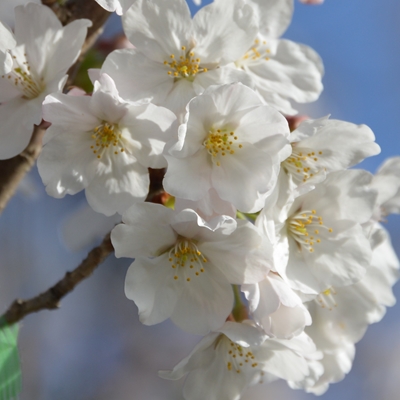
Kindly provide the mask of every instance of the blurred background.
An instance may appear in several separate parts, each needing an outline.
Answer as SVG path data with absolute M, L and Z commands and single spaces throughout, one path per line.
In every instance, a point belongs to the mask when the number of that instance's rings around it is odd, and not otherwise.
M 62 301 L 61 309 L 54 311 L 44 311 L 27 317 L 21 324 L 20 347 L 24 386 L 21 400 L 181 400 L 182 381 L 165 381 L 157 377 L 158 369 L 170 369 L 191 351 L 200 338 L 184 333 L 168 321 L 157 326 L 147 327 L 139 324 L 136 305 L 124 297 L 124 277 L 131 260 L 111 257 L 97 269 L 92 277 L 82 283 Z M 316 103 L 301 107 L 301 112 L 315 118 L 330 114 L 332 118 L 370 125 L 382 149 L 381 154 L 364 162 L 361 167 L 374 172 L 386 157 L 400 155 L 400 48 L 398 44 L 400 36 L 400 2 L 396 0 L 326 0 L 323 6 L 306 6 L 296 2 L 293 22 L 284 37 L 309 45 L 319 53 L 325 63 L 324 92 Z M 25 181 L 0 218 L 0 305 L 2 313 L 16 297 L 29 298 L 47 289 L 63 276 L 66 271 L 75 268 L 91 248 L 102 240 L 96 232 L 110 229 L 115 222 L 100 218 L 86 208 L 84 194 L 57 200 L 47 196 L 35 168 Z M 343 381 L 333 385 L 320 399 L 398 400 L 400 390 L 400 303 L 387 311 L 383 321 L 370 327 L 365 336 L 358 344 L 353 369 Z M 260 385 L 247 390 L 243 400 L 276 399 L 299 400 L 311 399 L 315 396 L 289 389 L 283 381 L 268 385 Z M 400 254 L 400 216 L 390 216 L 386 225 L 398 254 Z M 108 40 L 122 32 L 119 18 L 113 15 L 108 22 L 103 39 Z M 400 297 L 400 284 L 394 288 L 396 297 Z M 193 13 L 198 9 L 189 1 Z

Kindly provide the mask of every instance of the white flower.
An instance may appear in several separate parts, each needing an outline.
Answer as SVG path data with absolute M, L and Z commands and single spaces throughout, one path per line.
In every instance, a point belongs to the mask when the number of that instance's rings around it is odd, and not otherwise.
M 289 140 L 292 146 L 292 154 L 282 164 L 282 171 L 291 176 L 293 182 L 296 186 L 306 183 L 316 183 L 324 180 L 326 175 L 332 172 L 346 169 L 361 162 L 366 158 L 380 153 L 380 146 L 374 142 L 375 137 L 371 129 L 365 125 L 356 125 L 348 122 L 337 120 L 331 120 L 326 117 L 316 120 L 307 120 L 302 122 L 298 128 L 291 133 Z
M 264 280 L 256 284 L 248 284 L 242 285 L 241 289 L 249 302 L 249 310 L 255 322 L 260 325 L 268 336 L 284 339 L 290 339 L 294 336 L 298 335 L 303 331 L 305 326 L 311 324 L 311 317 L 308 311 L 303 304 L 301 299 L 280 276 L 274 273 L 269 273 Z
M 280 111 L 288 115 L 296 114 L 297 110 L 293 109 L 289 100 L 291 99 L 299 103 L 310 102 L 318 98 L 323 88 L 321 81 L 323 73 L 323 64 L 318 54 L 310 47 L 284 39 L 278 39 L 286 29 L 290 22 L 293 10 L 293 0 L 272 1 L 268 0 L 247 0 L 247 3 L 253 7 L 258 18 L 259 34 L 242 55 L 235 62 L 236 66 L 247 73 L 252 80 L 253 86 L 266 102 Z M 229 0 L 216 0 L 226 4 Z
M 264 240 L 252 224 L 245 221 L 237 221 L 227 216 L 219 216 L 206 223 L 193 210 L 187 209 L 178 213 L 163 206 L 149 203 L 132 205 L 123 216 L 123 223 L 112 230 L 111 238 L 117 257 L 130 257 L 135 259 L 128 271 L 125 284 L 125 291 L 128 298 L 134 300 L 139 309 L 140 321 L 147 325 L 153 325 L 171 317 L 173 322 L 186 331 L 198 334 L 204 334 L 221 327 L 233 308 L 233 293 L 231 284 L 253 283 L 259 281 L 269 269 Z
M 260 210 L 275 184 L 279 170 L 280 162 L 287 157 L 289 148 L 287 141 L 289 130 L 286 119 L 278 112 L 269 106 L 263 105 L 255 92 L 240 83 L 208 88 L 203 94 L 193 99 L 188 105 L 184 124 L 179 127 L 178 138 L 170 141 L 165 148 L 165 156 L 168 162 L 168 167 L 164 182 L 165 190 L 175 196 L 194 201 L 202 199 L 213 188 L 221 199 L 230 202 L 239 210 L 245 212 L 254 212 Z
M 370 263 L 371 257 L 371 247 L 361 225 L 370 220 L 376 199 L 376 192 L 370 189 L 371 175 L 365 171 L 357 170 L 346 170 L 329 174 L 325 181 L 317 185 L 315 189 L 288 202 L 279 214 L 274 208 L 262 212 L 258 218 L 257 225 L 261 227 L 270 239 L 276 236 L 274 248 L 275 269 L 284 279 L 288 279 L 292 287 L 305 293 L 313 293 L 317 294 L 333 286 L 338 287 L 349 285 L 361 279 Z
M 190 100 L 211 85 L 241 81 L 251 83 L 244 72 L 229 65 L 244 53 L 255 38 L 256 28 L 252 9 L 241 0 L 232 0 L 225 6 L 214 3 L 204 7 L 191 19 L 189 8 L 185 0 L 157 0 L 151 1 L 137 0 L 123 18 L 124 29 L 127 36 L 136 49 L 115 51 L 108 56 L 101 70 L 112 76 L 122 97 L 131 100 L 135 100 L 145 97 L 151 98 L 153 103 L 169 108 L 179 115 L 185 111 L 185 107 Z
M 131 5 L 136 1 L 134 0 L 96 0 L 97 3 L 101 6 L 108 11 L 113 12 L 115 11 L 118 15 L 121 15 L 128 10 Z
M 250 386 L 264 381 L 268 382 L 280 378 L 295 382 L 302 382 L 310 373 L 308 358 L 314 358 L 319 356 L 315 351 L 315 347 L 311 340 L 304 334 L 298 336 L 290 340 L 267 339 L 261 335 L 258 329 L 246 321 L 242 323 L 227 322 L 216 332 L 211 333 L 198 344 L 189 356 L 184 359 L 171 371 L 160 371 L 159 375 L 166 379 L 179 379 L 187 375 L 183 391 L 184 400 L 238 400 L 245 389 Z
M 169 136 L 171 127 L 176 118 L 172 111 L 149 104 L 130 104 L 121 99 L 111 78 L 104 73 L 94 85 L 93 96 L 70 96 L 59 93 L 47 96 L 43 106 L 44 119 L 52 123 L 51 127 L 47 130 L 44 141 L 45 145 L 38 161 L 39 172 L 46 187 L 47 193 L 54 197 L 60 198 L 68 194 L 74 194 L 84 189 L 88 202 L 95 211 L 108 215 L 121 213 L 134 203 L 145 199 L 149 189 L 149 178 L 148 167 L 161 168 L 166 166 L 166 161 L 161 154 L 166 140 Z
M 15 35 L 17 46 L 9 52 L 13 59 L 12 71 L 0 78 L 0 159 L 10 158 L 21 152 L 28 144 L 31 136 L 34 124 L 40 124 L 42 117 L 42 111 L 41 106 L 44 98 L 49 93 L 61 90 L 65 83 L 67 77 L 65 73 L 78 57 L 87 32 L 87 28 L 92 25 L 89 20 L 77 20 L 63 27 L 56 16 L 48 7 L 31 3 L 24 6 L 15 7 L 16 18 Z

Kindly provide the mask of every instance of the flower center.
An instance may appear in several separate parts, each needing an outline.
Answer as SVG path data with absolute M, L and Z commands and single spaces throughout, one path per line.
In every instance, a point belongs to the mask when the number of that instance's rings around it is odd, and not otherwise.
M 200 68 L 200 59 L 195 57 L 194 51 L 186 52 L 186 46 L 181 47 L 182 52 L 178 59 L 176 58 L 174 54 L 170 55 L 170 61 L 164 61 L 164 65 L 166 65 L 169 69 L 167 73 L 171 76 L 175 78 L 185 78 L 189 80 L 193 81 L 196 75 L 201 72 L 206 72 L 209 70 L 206 68 Z
M 172 267 L 175 271 L 174 279 L 177 280 L 180 278 L 189 282 L 194 278 L 205 272 L 203 264 L 207 263 L 208 261 L 198 248 L 194 241 L 186 238 L 179 238 L 174 247 L 169 252 L 169 261 Z
M 228 371 L 236 372 L 238 374 L 242 372 L 246 373 L 246 370 L 258 369 L 259 370 L 261 369 L 254 355 L 249 348 L 244 348 L 238 344 L 232 341 L 225 335 L 220 335 L 217 339 L 215 345 L 216 350 L 222 353 L 221 356 L 224 358 L 226 365 Z M 261 370 L 261 376 L 263 373 Z
M 7 74 L 2 76 L 2 78 L 6 79 L 19 90 L 22 94 L 23 98 L 28 99 L 33 99 L 39 96 L 42 92 L 44 88 L 43 79 L 42 77 L 39 81 L 32 74 L 31 70 L 31 66 L 27 60 L 27 54 L 22 52 L 25 50 L 21 46 L 9 51 L 12 57 L 13 61 L 13 67 L 11 71 Z
M 323 308 L 327 308 L 331 311 L 332 311 L 334 307 L 338 307 L 334 297 L 332 296 L 336 295 L 336 292 L 333 287 L 332 287 L 328 289 L 319 294 L 315 299 L 316 302 Z
M 203 144 L 207 150 L 207 151 L 212 157 L 212 161 L 218 166 L 220 166 L 220 156 L 225 156 L 228 154 L 234 155 L 235 151 L 242 148 L 244 146 L 241 144 L 237 144 L 238 137 L 231 130 L 230 132 L 226 129 L 220 129 L 216 130 L 212 129 L 208 133 L 208 137 L 204 140 Z
M 310 211 L 302 211 L 292 217 L 288 220 L 288 232 L 298 245 L 300 249 L 304 246 L 310 252 L 314 252 L 314 245 L 321 243 L 321 238 L 320 234 L 323 230 L 332 234 L 333 229 L 325 226 L 321 216 L 316 215 L 316 210 L 312 210 Z
M 119 150 L 122 154 L 125 150 L 123 147 L 122 139 L 122 135 L 117 124 L 111 124 L 107 122 L 102 123 L 93 129 L 91 137 L 95 140 L 95 144 L 90 147 L 93 151 L 94 154 L 97 154 L 97 158 L 101 158 L 105 151 L 111 146 L 114 148 L 114 154 L 119 154 L 117 147 L 119 147 Z
M 282 162 L 282 166 L 286 173 L 291 174 L 295 183 L 299 184 L 300 183 L 305 182 L 321 171 L 324 168 L 318 165 L 318 158 L 315 152 L 309 149 L 301 148 L 296 148 L 295 144 L 292 144 L 292 152 L 291 156 Z M 323 154 L 322 151 L 318 151 L 319 156 Z
M 260 61 L 266 61 L 270 60 L 270 54 L 271 52 L 265 40 L 262 41 L 258 39 L 256 39 L 254 44 L 246 53 L 240 60 L 235 63 L 238 67 L 243 69 L 245 65 Z

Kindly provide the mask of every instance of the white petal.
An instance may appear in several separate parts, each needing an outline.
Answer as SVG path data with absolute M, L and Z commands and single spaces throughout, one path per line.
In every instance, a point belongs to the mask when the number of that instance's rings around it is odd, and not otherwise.
M 282 0 L 278 1 L 272 0 L 251 0 L 252 4 L 258 5 L 259 21 L 259 25 L 260 31 L 268 37 L 277 38 L 282 35 L 289 25 L 292 17 L 294 5 L 293 0 Z
M 147 203 L 139 203 L 132 206 L 124 213 L 122 219 L 125 224 L 121 224 L 114 228 L 111 234 L 111 238 L 115 251 L 116 257 L 129 257 L 133 258 L 141 256 L 146 256 L 153 257 L 158 255 L 172 247 L 175 243 L 177 235 L 169 225 L 171 219 L 175 211 L 157 204 Z
M 75 21 L 63 27 L 54 13 L 48 7 L 29 3 L 24 7 L 20 6 L 15 8 L 16 18 L 16 23 L 15 34 L 18 43 L 26 43 L 26 48 L 27 58 L 37 74 L 45 78 L 45 82 L 49 82 L 59 75 L 64 74 L 77 58 L 79 54 L 87 32 L 87 28 L 92 25 L 91 21 L 83 19 Z
M 206 366 L 214 359 L 215 355 L 214 349 L 213 349 L 215 340 L 222 335 L 219 333 L 211 333 L 202 338 L 202 339 L 194 348 L 191 353 L 177 364 L 172 371 L 159 371 L 159 375 L 161 378 L 175 380 L 180 379 L 189 372 L 196 369 Z
M 250 47 L 257 33 L 257 27 L 253 10 L 250 6 L 243 1 L 233 1 L 221 3 L 217 1 L 202 8 L 194 17 L 193 22 L 196 45 L 195 50 L 202 63 L 209 63 L 223 65 L 236 60 Z
M 7 159 L 15 156 L 23 151 L 28 144 L 32 135 L 34 124 L 39 125 L 42 119 L 41 110 L 41 104 L 43 100 L 43 96 L 32 100 L 20 98 L 16 98 L 4 103 L 0 104 L 0 119 L 1 123 L 0 128 L 0 138 L 1 142 L 0 151 L 0 159 Z
M 315 252 L 311 253 L 306 250 L 303 252 L 304 258 L 311 269 L 313 274 L 320 281 L 320 292 L 331 286 L 345 286 L 359 281 L 365 274 L 371 259 L 371 249 L 368 241 L 365 237 L 363 232 L 360 226 L 343 220 L 331 226 L 337 235 L 335 240 L 329 240 L 328 236 L 321 237 L 321 242 L 315 246 Z
M 218 331 L 222 333 L 228 337 L 232 341 L 240 345 L 245 347 L 254 346 L 258 346 L 262 344 L 267 338 L 265 334 L 261 330 L 250 323 L 250 321 L 244 321 L 241 323 L 227 321 Z
M 97 0 L 95 1 L 108 11 L 112 12 L 116 12 L 119 15 L 121 15 L 128 10 L 130 6 L 134 3 L 135 0 Z
M 232 287 L 221 273 L 211 265 L 205 264 L 205 271 L 198 276 L 192 275 L 190 282 L 180 282 L 184 285 L 182 292 L 170 319 L 182 329 L 190 333 L 195 334 L 204 335 L 211 330 L 215 330 L 221 327 L 230 313 L 234 304 Z
M 90 134 L 86 132 L 66 131 L 59 135 L 52 134 L 52 130 L 56 127 L 51 126 L 46 133 L 53 137 L 44 146 L 38 160 L 38 165 L 39 173 L 46 188 L 47 193 L 52 196 L 57 198 L 61 198 L 68 194 L 75 194 L 86 187 L 94 177 L 97 161 L 90 148 L 93 142 Z
M 129 136 L 134 141 L 140 142 L 140 148 L 130 147 L 130 151 L 138 160 L 143 166 L 153 168 L 162 168 L 167 166 L 167 162 L 162 154 L 166 142 L 171 138 L 176 127 L 176 116 L 166 108 L 154 106 L 150 103 L 146 105 L 133 105 L 129 106 L 127 112 L 120 122 L 120 127 L 124 127 L 123 134 L 127 141 Z
M 268 154 L 258 149 L 255 145 L 248 143 L 244 143 L 242 148 L 235 151 L 235 154 L 227 154 L 221 161 L 221 166 L 214 165 L 212 171 L 212 186 L 214 187 L 221 199 L 232 202 L 233 205 L 242 212 L 257 212 L 264 206 L 265 194 L 272 190 L 272 161 Z
M 159 105 L 164 102 L 167 95 L 173 88 L 173 79 L 167 73 L 168 69 L 163 65 L 162 60 L 158 62 L 152 60 L 132 49 L 127 49 L 123 50 L 115 50 L 108 56 L 103 64 L 101 71 L 111 76 L 115 83 L 119 93 L 122 98 L 133 101 L 140 100 L 144 98 L 152 98 L 153 103 Z
M 365 125 L 357 125 L 343 121 L 325 119 L 321 121 L 308 121 L 302 122 L 315 131 L 315 135 L 304 139 L 297 145 L 299 146 L 318 150 L 323 152 L 318 157 L 318 164 L 330 171 L 334 171 L 347 168 L 359 163 L 367 157 L 379 154 L 381 148 L 374 142 L 375 137 L 370 128 Z M 300 131 L 303 128 L 299 127 Z
M 152 2 L 141 0 L 136 0 L 134 4 L 123 17 L 123 24 L 125 33 L 132 44 L 141 52 L 154 61 L 162 62 L 172 54 L 180 52 L 174 56 L 179 57 L 182 45 L 188 46 L 191 33 L 191 19 L 189 7 L 184 0 L 167 0 L 156 2 Z
M 102 161 L 97 167 L 95 176 L 86 188 L 85 192 L 88 203 L 95 211 L 100 212 L 108 216 L 118 213 L 121 214 L 134 203 L 144 201 L 148 193 L 150 181 L 148 170 L 140 164 L 131 156 L 124 152 L 116 155 L 112 154 L 109 161 L 105 166 Z
M 225 362 L 219 357 L 214 357 L 207 367 L 202 368 L 189 373 L 183 389 L 183 394 L 185 399 L 196 400 L 239 400 L 243 391 L 251 381 L 248 375 L 244 373 L 238 374 L 234 371 L 228 371 Z
M 95 81 L 93 94 L 91 95 L 90 108 L 93 114 L 102 121 L 106 121 L 114 124 L 118 124 L 122 117 L 126 114 L 128 103 L 124 102 L 119 96 L 117 89 L 114 82 L 111 77 L 104 73 L 102 73 L 98 81 Z
M 90 106 L 91 97 L 85 96 L 72 96 L 59 93 L 54 93 L 45 97 L 43 104 L 43 119 L 53 124 L 58 128 L 52 130 L 55 135 L 67 131 L 76 130 L 82 132 L 87 131 L 91 131 L 102 122 L 92 113 Z M 44 142 L 47 142 L 51 137 L 47 137 Z
M 0 75 L 6 74 L 11 70 L 13 63 L 11 55 L 6 51 L 13 48 L 16 46 L 16 41 L 14 36 L 10 29 L 0 21 Z
M 256 87 L 261 91 L 265 91 L 275 93 L 284 98 L 290 98 L 300 103 L 315 101 L 319 96 L 323 88 L 321 81 L 323 73 L 323 67 L 322 62 L 318 54 L 313 50 L 310 47 L 286 40 L 280 40 L 276 42 L 276 53 L 268 56 L 268 60 L 261 59 L 254 63 L 248 65 L 247 70 L 257 83 Z
M 177 159 L 167 155 L 165 155 L 168 163 L 168 167 L 163 184 L 166 191 L 174 196 L 195 201 L 200 200 L 211 188 L 211 167 L 208 162 L 208 153 L 204 150 L 200 150 L 189 159 L 191 160 L 181 159 Z
M 0 103 L 5 103 L 11 100 L 21 96 L 21 94 L 20 90 L 18 90 L 16 86 L 5 77 L 3 79 L 0 75 Z
M 140 257 L 133 262 L 128 270 L 125 282 L 125 293 L 128 298 L 134 301 L 138 307 L 140 321 L 146 325 L 153 325 L 161 322 L 170 317 L 178 300 L 181 289 L 181 285 L 176 283 L 173 277 L 174 273 L 172 268 L 168 264 L 168 254 L 153 259 L 149 259 Z
M 269 271 L 270 267 L 270 263 L 268 259 L 268 255 L 264 253 L 264 243 L 262 237 L 252 224 L 242 221 L 238 221 L 238 228 L 224 240 L 201 243 L 201 251 L 209 261 L 222 271 L 229 282 L 233 284 L 254 283 L 261 281 Z

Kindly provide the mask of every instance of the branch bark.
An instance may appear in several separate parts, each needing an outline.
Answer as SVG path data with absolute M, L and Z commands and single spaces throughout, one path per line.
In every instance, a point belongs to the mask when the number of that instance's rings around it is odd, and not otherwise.
M 0 318 L 3 323 L 10 325 L 19 321 L 29 314 L 46 309 L 52 310 L 59 308 L 59 304 L 60 300 L 74 289 L 80 282 L 89 277 L 98 266 L 110 255 L 113 250 L 109 233 L 105 237 L 100 245 L 91 250 L 85 260 L 71 272 L 67 272 L 63 278 L 53 286 L 44 292 L 28 300 L 24 300 L 18 299 L 13 302 L 9 308 Z

